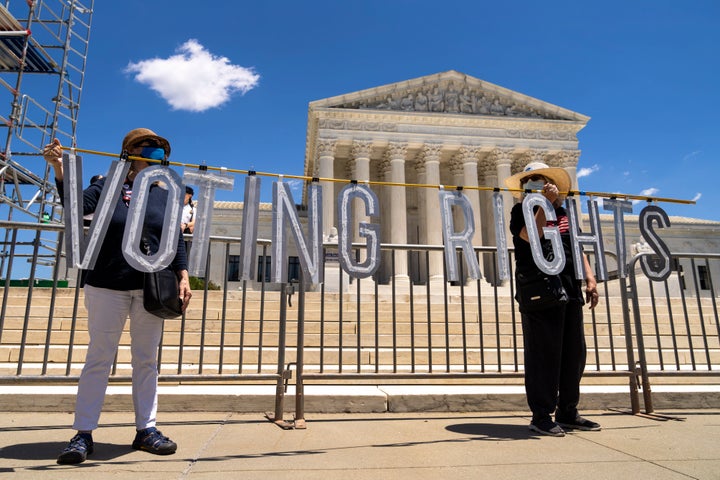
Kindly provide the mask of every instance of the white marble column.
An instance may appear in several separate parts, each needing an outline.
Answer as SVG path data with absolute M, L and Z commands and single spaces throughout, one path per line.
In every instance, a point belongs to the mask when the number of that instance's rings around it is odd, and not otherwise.
M 334 159 L 336 147 L 336 140 L 332 139 L 319 139 L 316 146 L 316 150 L 318 159 L 318 177 L 323 178 L 334 178 Z M 336 222 L 335 207 L 335 183 L 331 181 L 320 181 L 323 191 L 323 238 L 327 239 L 331 229 L 335 227 Z
M 390 242 L 394 244 L 407 244 L 407 220 L 406 187 L 402 186 L 388 186 L 390 209 Z M 389 162 L 389 171 L 385 181 L 396 183 L 405 183 L 405 159 L 408 145 L 391 141 L 386 152 L 386 157 Z M 395 251 L 395 276 L 394 281 L 403 280 L 408 280 L 407 251 Z
M 571 190 L 578 191 L 580 190 L 577 176 L 577 166 L 580 154 L 580 150 L 568 150 L 562 151 L 552 160 L 554 165 L 565 169 L 569 175 L 571 180 Z M 578 217 L 579 227 L 583 230 L 585 227 L 585 223 L 582 214 L 582 202 L 586 201 L 587 199 L 580 196 L 575 196 L 578 210 Z
M 579 185 L 577 175 L 577 167 L 579 160 L 580 150 L 564 150 L 558 154 L 555 160 L 555 165 L 565 169 L 569 175 L 571 180 L 571 189 L 579 192 Z
M 505 179 L 511 176 L 512 166 L 512 150 L 504 148 L 495 148 L 484 158 L 482 170 L 485 186 L 505 188 Z M 483 206 L 483 213 L 487 220 L 483 224 L 483 234 L 484 244 L 490 246 L 496 246 L 496 224 L 492 200 L 493 192 L 485 192 Z M 498 284 L 495 259 L 488 255 L 484 255 L 481 267 L 488 282 L 492 284 Z M 503 214 L 506 227 L 506 237 L 509 245 L 512 245 L 509 227 L 510 212 L 515 201 L 509 192 L 502 192 L 504 209 Z
M 478 187 L 478 167 L 477 148 L 462 146 L 458 153 L 458 161 L 462 164 L 463 172 L 463 186 L 468 187 Z M 480 206 L 479 191 L 476 189 L 466 189 L 462 191 L 469 199 L 473 211 L 476 233 L 473 238 L 473 245 L 478 246 L 482 246 L 483 244 L 481 231 L 482 217 Z
M 372 141 L 356 141 L 353 142 L 351 149 L 351 178 L 361 183 L 370 179 L 370 159 L 372 148 Z M 358 242 L 363 241 L 359 235 L 359 226 L 360 222 L 369 222 L 370 218 L 365 213 L 363 203 L 356 200 L 353 205 L 353 236 L 354 242 Z M 364 258 L 364 250 L 363 252 L 363 260 Z
M 443 243 L 438 190 L 431 188 L 424 188 L 422 193 L 424 199 L 422 212 L 423 220 L 423 243 L 431 245 L 442 245 Z M 420 154 L 418 162 L 422 162 L 424 169 L 423 183 L 431 185 L 440 185 L 440 168 L 441 144 L 425 144 Z M 429 281 L 443 281 L 443 255 L 441 251 L 429 252 L 427 277 Z
M 506 187 L 505 180 L 511 176 L 512 176 L 512 150 L 508 149 L 496 149 L 492 152 L 495 159 L 497 179 L 497 186 L 502 188 Z M 509 226 L 510 211 L 511 211 L 513 204 L 513 197 L 511 193 L 507 192 L 503 192 L 504 213 L 506 221 L 506 226 Z M 505 233 L 509 235 L 509 230 Z
M 453 185 L 445 188 L 453 189 L 457 186 L 462 186 L 464 182 L 464 166 L 458 159 L 456 154 L 447 165 L 452 176 Z M 462 213 L 459 209 L 455 208 L 453 210 L 453 221 L 456 229 L 461 228 L 464 224 Z

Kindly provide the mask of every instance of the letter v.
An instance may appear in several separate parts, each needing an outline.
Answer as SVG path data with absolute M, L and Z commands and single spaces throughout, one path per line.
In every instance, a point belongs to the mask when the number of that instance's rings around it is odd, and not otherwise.
M 82 158 L 72 155 L 64 155 L 65 182 L 69 185 L 64 192 L 64 201 L 66 218 L 65 227 L 65 238 L 68 264 L 75 268 L 88 269 L 94 268 L 99 252 L 99 247 L 103 241 L 120 191 L 130 166 L 128 161 L 113 161 L 90 226 L 87 236 L 82 236 L 81 242 L 83 202 L 79 180 L 82 176 Z

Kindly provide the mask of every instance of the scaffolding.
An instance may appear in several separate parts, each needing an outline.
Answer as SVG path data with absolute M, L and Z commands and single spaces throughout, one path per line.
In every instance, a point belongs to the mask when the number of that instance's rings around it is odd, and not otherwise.
M 76 146 L 77 121 L 84 81 L 94 0 L 36 0 L 16 1 L 14 6 L 7 0 L 0 7 L 0 96 L 9 102 L 0 102 L 0 127 L 5 129 L 5 135 L 0 129 L 0 137 L 6 140 L 0 154 L 0 218 L 15 222 L 60 223 L 61 215 L 59 200 L 50 169 L 42 157 L 42 147 L 56 137 L 63 145 Z M 28 278 L 36 278 L 36 268 L 50 267 L 45 279 L 56 273 L 53 268 L 58 262 L 61 238 L 57 233 L 39 230 L 35 237 L 19 242 L 26 249 L 12 253 L 15 258 L 26 256 L 29 265 Z M 0 279 L 11 277 L 6 270 L 10 230 L 6 228 L 0 241 Z M 3 106 L 9 106 L 9 112 L 2 111 Z

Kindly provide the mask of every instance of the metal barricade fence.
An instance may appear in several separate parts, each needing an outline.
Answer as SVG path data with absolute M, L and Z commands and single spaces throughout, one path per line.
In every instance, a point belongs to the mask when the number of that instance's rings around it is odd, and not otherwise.
M 276 385 L 275 415 L 282 416 L 285 387 L 290 373 L 286 367 L 287 294 L 286 290 L 268 291 L 264 281 L 259 282 L 257 289 L 251 289 L 244 281 L 238 290 L 230 290 L 225 280 L 222 290 L 211 290 L 207 281 L 201 291 L 194 291 L 194 298 L 183 317 L 163 320 L 163 334 L 158 353 L 160 382 L 245 382 Z M 62 231 L 63 226 L 1 221 L 0 225 L 10 240 L 3 251 L 3 269 L 0 273 L 2 292 L 0 317 L 0 384 L 42 383 L 51 384 L 77 382 L 83 365 L 88 342 L 87 317 L 84 307 L 83 290 L 57 278 L 62 267 L 53 268 L 53 279 L 35 279 L 37 255 L 16 250 L 18 237 L 31 236 L 39 229 Z M 129 327 L 126 323 L 110 377 L 111 382 L 129 383 L 131 379 Z M 28 259 L 28 280 L 10 281 L 16 261 Z M 230 244 L 240 243 L 238 238 L 213 237 L 212 244 L 224 246 L 226 266 Z M 258 253 L 266 257 L 268 242 L 259 241 Z M 60 236 L 56 265 L 61 265 L 62 234 Z M 79 272 L 71 284 L 78 285 L 81 277 Z M 208 261 L 206 275 L 210 276 Z
M 322 383 L 521 384 L 523 375 L 522 332 L 512 281 L 475 280 L 449 283 L 445 277 L 424 281 L 431 269 L 431 257 L 442 258 L 442 246 L 382 245 L 384 266 L 373 278 L 351 280 L 334 260 L 337 246 L 328 244 L 324 276 L 337 278 L 335 292 L 324 283 L 309 289 L 303 284 L 267 284 L 263 274 L 256 281 L 229 285 L 227 271 L 220 272 L 221 289 L 195 291 L 190 308 L 182 318 L 166 320 L 159 354 L 160 382 L 250 382 L 276 385 L 275 419 L 282 418 L 285 389 L 295 368 L 295 418 L 304 419 L 304 385 Z M 657 299 L 661 284 L 649 283 L 644 294 L 634 273 L 638 256 L 631 263 L 630 287 L 623 277 L 600 284 L 601 303 L 594 311 L 584 310 L 588 354 L 584 383 L 603 382 L 602 377 L 625 377 L 628 384 L 632 412 L 640 411 L 638 392 L 642 386 L 646 411 L 652 411 L 650 377 L 711 376 L 718 372 L 720 331 L 712 272 L 720 255 L 681 254 L 694 276 L 698 259 L 707 263 L 708 276 L 692 282 L 694 298 L 670 281 L 664 284 L 665 298 Z M 65 286 L 58 278 L 59 268 L 55 268 L 47 288 L 41 288 L 34 276 L 37 254 L 17 254 L 23 232 L 31 237 L 38 228 L 61 232 L 63 226 L 0 221 L 6 239 L 0 276 L 11 279 L 14 261 L 27 259 L 30 271 L 26 285 L 3 287 L 0 314 L 0 383 L 64 383 L 77 381 L 88 343 L 82 289 Z M 233 237 L 211 237 L 211 252 L 222 260 L 207 263 L 206 278 L 211 278 L 210 266 L 228 266 L 231 249 L 241 240 Z M 129 382 L 129 332 L 124 333 L 111 376 L 112 382 Z M 496 250 L 491 247 L 477 247 L 477 255 L 485 277 L 492 279 Z M 259 265 L 266 265 L 269 242 L 258 242 Z M 293 301 L 292 289 L 299 289 L 297 301 Z M 59 234 L 58 252 L 63 248 Z M 55 264 L 63 260 L 59 252 Z
M 336 293 L 323 292 L 314 302 L 305 300 L 304 312 L 299 324 L 298 355 L 304 360 L 297 365 L 296 417 L 302 420 L 304 411 L 303 400 L 304 385 L 310 383 L 444 383 L 473 384 L 522 383 L 523 373 L 522 335 L 520 317 L 514 297 L 514 282 L 489 282 L 485 279 L 450 283 L 446 278 L 416 284 L 412 278 L 413 272 L 430 271 L 430 255 L 442 255 L 442 247 L 417 245 L 384 245 L 381 250 L 389 253 L 390 265 L 387 284 L 378 283 L 377 279 L 354 280 Z M 638 412 L 638 369 L 633 348 L 631 320 L 622 310 L 622 303 L 611 300 L 609 290 L 601 283 L 600 290 L 606 301 L 592 311 L 586 310 L 586 333 L 588 348 L 588 359 L 585 378 L 627 377 L 632 411 Z M 476 247 L 480 265 L 495 265 L 496 248 L 492 247 Z M 409 264 L 409 276 L 397 276 L 395 260 L 399 253 L 415 261 L 415 268 Z M 335 268 L 342 283 L 344 278 L 339 265 L 326 263 L 325 268 Z M 301 299 L 305 292 L 301 287 Z
M 668 379 L 677 382 L 678 378 L 683 377 L 706 383 L 720 379 L 720 323 L 714 277 L 720 269 L 720 254 L 673 253 L 671 275 L 662 282 L 653 282 L 643 275 L 639 275 L 642 256 L 653 262 L 653 254 L 641 253 L 630 262 L 630 286 L 629 290 L 636 334 L 645 411 L 649 413 L 654 411 L 651 390 L 651 377 L 658 383 Z

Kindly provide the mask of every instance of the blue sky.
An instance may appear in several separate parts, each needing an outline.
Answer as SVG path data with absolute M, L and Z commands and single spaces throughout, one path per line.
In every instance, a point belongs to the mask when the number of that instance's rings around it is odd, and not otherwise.
M 719 159 L 720 68 L 716 51 L 720 45 L 720 1 L 617 1 L 591 2 L 370 0 L 356 1 L 245 1 L 126 0 L 96 1 L 85 82 L 79 117 L 78 147 L 116 153 L 126 131 L 139 126 L 149 127 L 172 141 L 172 161 L 300 175 L 303 171 L 308 102 L 452 69 L 592 117 L 586 128 L 579 134 L 581 154 L 578 169 L 588 174 L 579 179 L 581 190 L 643 194 L 698 201 L 696 206 L 660 204 L 669 214 L 720 220 L 720 189 L 712 172 Z M 108 157 L 85 156 L 86 175 L 107 169 Z M 242 200 L 242 178 L 238 175 L 234 192 L 218 192 L 218 200 Z

